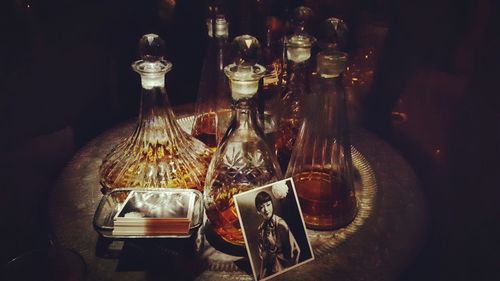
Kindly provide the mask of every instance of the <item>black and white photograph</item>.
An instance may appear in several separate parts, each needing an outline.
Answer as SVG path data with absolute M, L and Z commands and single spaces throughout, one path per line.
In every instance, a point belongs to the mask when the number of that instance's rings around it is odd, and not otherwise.
M 305 226 L 292 178 L 290 178 L 244 192 L 234 196 L 244 237 L 249 260 L 255 280 L 266 280 L 301 265 L 314 259 L 314 255 L 306 233 Z

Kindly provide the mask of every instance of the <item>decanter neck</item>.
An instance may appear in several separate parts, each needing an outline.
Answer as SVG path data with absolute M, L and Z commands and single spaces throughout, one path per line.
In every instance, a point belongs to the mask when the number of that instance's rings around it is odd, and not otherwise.
M 166 91 L 166 87 L 162 86 L 161 87 L 143 88 L 141 92 L 140 106 L 139 119 L 142 120 L 152 117 L 160 115 L 167 115 L 172 116 L 172 112 L 171 108 Z
M 320 77 L 319 80 L 321 88 L 322 93 L 336 93 L 343 92 L 342 74 L 337 76 L 331 77 Z
M 309 85 L 309 72 L 310 68 L 309 65 L 309 61 L 299 63 L 291 62 L 288 63 L 288 69 L 289 77 L 287 82 L 287 86 L 291 88 L 300 88 L 306 90 L 308 89 Z
M 307 120 L 318 134 L 328 134 L 335 133 L 336 130 L 341 129 L 347 129 L 347 119 L 345 93 L 342 81 L 342 75 L 326 78 L 324 77 L 319 78 L 319 93 L 314 94 L 310 97 L 306 117 Z
M 245 130 L 252 129 L 257 132 L 261 131 L 259 124 L 258 126 L 257 111 L 253 99 L 241 99 L 235 102 L 234 109 L 234 115 L 235 129 Z

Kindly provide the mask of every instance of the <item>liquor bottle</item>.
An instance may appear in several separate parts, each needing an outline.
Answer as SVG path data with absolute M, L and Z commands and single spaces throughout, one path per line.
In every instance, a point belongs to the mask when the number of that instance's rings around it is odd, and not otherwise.
M 189 188 L 202 190 L 207 169 L 212 154 L 208 148 L 201 142 L 183 131 L 177 123 L 176 118 L 169 103 L 165 85 L 165 75 L 172 69 L 172 64 L 163 58 L 164 41 L 155 34 L 148 34 L 143 36 L 139 42 L 139 46 L 142 59 L 133 63 L 132 67 L 141 77 L 142 90 L 139 115 L 136 127 L 133 133 L 118 144 L 111 151 L 104 159 L 100 168 L 101 182 L 104 192 L 121 187 L 166 187 Z
M 261 48 L 257 39 L 248 35 L 243 35 L 233 39 L 232 48 L 236 54 L 234 62 L 224 68 L 225 73 L 229 78 L 232 97 L 235 102 L 233 115 L 230 125 L 217 149 L 208 169 L 204 193 L 206 213 L 212 225 L 213 231 L 224 240 L 234 245 L 244 246 L 244 241 L 233 199 L 233 195 L 282 179 L 282 174 L 275 155 L 266 143 L 264 133 L 259 125 L 254 97 L 257 93 L 259 81 L 264 75 L 265 71 L 264 67 L 256 63 Z
M 207 18 L 207 25 L 209 42 L 203 65 L 197 99 L 195 107 L 195 116 L 192 128 L 191 134 L 203 142 L 208 146 L 214 150 L 219 142 L 227 128 L 231 113 L 231 100 L 226 78 L 223 72 L 223 67 L 228 63 L 228 23 L 223 14 L 219 14 L 214 17 Z
M 308 96 L 304 121 L 299 133 L 286 174 L 287 177 L 293 177 L 305 222 L 309 228 L 318 229 L 335 229 L 345 226 L 351 222 L 357 213 L 357 202 L 354 191 L 353 171 L 347 119 L 345 94 L 342 82 L 342 74 L 345 69 L 347 58 L 346 53 L 335 51 L 324 51 L 317 55 L 320 93 L 314 93 Z
M 301 25 L 296 25 L 298 26 L 293 34 L 285 38 L 285 43 L 287 63 L 287 78 L 285 90 L 281 99 L 282 107 L 277 131 L 276 135 L 275 148 L 279 163 L 283 170 L 287 168 L 298 131 L 303 121 L 303 99 L 310 91 L 309 79 L 312 71 L 311 66 L 311 50 L 316 41 L 314 37 L 305 32 Z

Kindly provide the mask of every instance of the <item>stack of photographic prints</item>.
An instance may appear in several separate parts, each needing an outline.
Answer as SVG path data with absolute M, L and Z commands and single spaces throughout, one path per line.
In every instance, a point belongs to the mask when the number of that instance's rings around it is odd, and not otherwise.
M 194 206 L 195 197 L 193 193 L 160 191 L 147 191 L 135 190 L 130 193 L 114 219 L 114 224 L 113 235 L 120 235 L 125 236 L 130 235 L 137 236 L 186 235 L 190 232 L 191 219 Z
M 255 280 L 266 280 L 315 259 L 306 231 L 293 180 L 290 178 L 251 190 L 234 196 L 245 241 L 247 252 Z

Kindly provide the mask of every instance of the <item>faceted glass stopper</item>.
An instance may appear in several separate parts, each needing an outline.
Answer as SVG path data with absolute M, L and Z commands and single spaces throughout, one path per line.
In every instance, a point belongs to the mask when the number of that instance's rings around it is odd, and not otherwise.
M 156 34 L 152 34 L 147 34 L 143 35 L 139 42 L 139 53 L 142 60 L 147 61 L 155 61 L 164 59 L 165 47 L 165 42 Z
M 346 46 L 347 39 L 348 33 L 348 28 L 346 23 L 341 19 L 333 17 L 326 19 L 323 23 L 321 27 L 320 36 L 320 47 L 324 50 L 330 49 L 343 50 Z
M 231 93 L 234 100 L 238 100 L 244 98 L 249 98 L 256 94 L 258 87 L 258 82 L 265 74 L 266 68 L 256 63 L 260 57 L 261 50 L 259 41 L 256 38 L 249 35 L 243 35 L 235 38 L 232 43 L 232 52 L 234 60 L 234 63 L 229 65 L 224 68 L 225 73 L 228 77 L 230 81 Z
M 234 63 L 237 66 L 254 66 L 257 62 L 260 57 L 261 51 L 261 47 L 259 41 L 255 37 L 248 35 L 242 35 L 237 37 L 233 40 L 231 48 L 233 53 Z
M 300 6 L 293 10 L 293 21 L 295 28 L 295 32 L 304 32 L 311 21 L 313 16 L 313 13 L 311 9 L 307 7 L 304 6 Z

